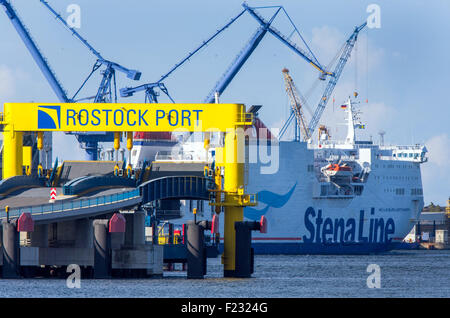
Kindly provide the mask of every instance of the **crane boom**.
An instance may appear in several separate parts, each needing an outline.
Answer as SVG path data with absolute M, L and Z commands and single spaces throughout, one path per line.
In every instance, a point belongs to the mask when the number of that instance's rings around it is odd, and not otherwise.
M 206 103 L 213 103 L 215 99 L 215 92 L 219 93 L 221 95 L 245 63 L 256 48 L 267 32 L 267 27 L 260 26 L 257 30 L 253 36 L 252 36 L 247 44 L 244 48 L 236 57 L 225 73 L 223 74 L 221 78 L 207 96 L 204 101 Z
M 296 118 L 295 136 L 295 140 L 299 140 L 298 132 L 298 128 L 300 128 L 303 140 L 305 141 L 310 138 L 307 128 L 305 119 L 302 108 L 302 103 L 304 99 L 300 94 L 297 89 L 292 78 L 289 74 L 289 70 L 285 68 L 282 71 L 284 76 L 286 91 L 289 97 L 292 109 L 293 112 Z
M 89 78 L 101 65 L 105 66 L 100 84 L 94 97 L 94 102 L 98 103 L 113 102 L 113 91 L 116 92 L 116 75 L 116 71 L 123 73 L 129 78 L 136 81 L 140 79 L 141 75 L 141 71 L 129 69 L 115 62 L 106 59 L 77 32 L 74 28 L 70 27 L 64 19 L 52 8 L 48 2 L 44 0 L 39 0 L 55 17 L 68 30 L 85 46 L 98 58 L 91 73 L 78 90 L 73 97 L 73 99 L 84 86 Z M 113 141 L 113 134 L 109 133 L 100 133 L 90 134 L 82 132 L 76 132 L 75 135 L 81 146 L 86 152 L 86 160 L 97 160 L 98 148 L 98 141 Z M 117 95 L 116 93 L 114 101 L 117 102 Z
M 0 0 L 0 4 L 4 7 L 6 13 L 11 22 L 33 58 L 54 92 L 58 98 L 60 102 L 67 103 L 71 102 L 66 93 L 64 89 L 58 80 L 55 74 L 49 65 L 47 61 L 36 45 L 29 32 L 18 16 L 11 4 L 6 0 Z
M 97 57 L 99 62 L 106 65 L 111 67 L 115 70 L 125 73 L 128 78 L 135 80 L 139 80 L 142 72 L 135 70 L 131 70 L 120 65 L 114 62 L 104 59 L 100 53 L 96 50 L 73 28 L 68 25 L 66 21 L 62 18 L 60 14 L 55 11 L 49 4 L 46 0 L 40 0 L 41 2 L 55 17 L 58 20 L 78 39 Z
M 296 44 L 289 40 L 289 38 L 285 36 L 279 31 L 272 26 L 267 27 L 267 31 L 273 35 L 286 45 L 292 50 L 312 65 L 321 72 L 320 78 L 323 79 L 325 78 L 325 75 L 333 75 L 333 73 L 328 72 L 318 61 L 313 54 L 310 54 L 298 47 Z M 254 18 L 262 25 L 266 25 L 267 21 L 252 8 L 245 3 L 241 4 L 250 14 Z M 283 7 L 279 7 L 280 9 Z
M 210 37 L 207 40 L 203 41 L 201 45 L 191 52 L 184 58 L 180 62 L 176 64 L 156 82 L 144 84 L 136 87 L 127 87 L 120 89 L 121 97 L 128 97 L 132 96 L 135 92 L 144 91 L 146 92 L 146 101 L 157 102 L 157 94 L 153 89 L 157 87 L 161 89 L 171 99 L 170 95 L 168 93 L 166 88 L 162 82 L 164 80 L 187 61 L 200 50 L 207 45 L 223 31 L 226 29 L 245 13 L 245 10 L 242 10 L 237 16 L 233 17 L 230 21 L 217 31 Z
M 308 133 L 310 137 L 311 137 L 322 115 L 328 101 L 335 87 L 345 65 L 349 58 L 358 36 L 359 32 L 366 26 L 367 22 L 366 22 L 359 26 L 360 27 L 355 27 L 355 29 L 351 36 L 347 40 L 335 69 L 331 76 L 324 92 L 319 103 L 311 120 L 308 126 Z

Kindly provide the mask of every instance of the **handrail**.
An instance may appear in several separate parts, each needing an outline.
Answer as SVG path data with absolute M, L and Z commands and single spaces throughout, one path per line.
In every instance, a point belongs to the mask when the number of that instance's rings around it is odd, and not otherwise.
M 15 217 L 19 217 L 23 213 L 29 213 L 33 215 L 40 214 L 46 214 L 50 213 L 70 211 L 78 209 L 88 208 L 98 206 L 106 205 L 124 201 L 140 197 L 140 193 L 139 189 L 135 189 L 130 191 L 108 195 L 77 200 L 65 201 L 64 200 L 57 203 L 45 204 L 41 205 L 10 208 L 9 213 L 9 218 Z M 6 212 L 0 212 L 0 219 L 6 218 Z

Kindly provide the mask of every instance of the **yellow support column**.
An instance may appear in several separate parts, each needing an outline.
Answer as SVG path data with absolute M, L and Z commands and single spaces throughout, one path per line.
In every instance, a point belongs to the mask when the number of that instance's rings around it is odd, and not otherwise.
M 39 157 L 38 172 L 38 176 L 41 177 L 44 175 L 43 167 L 41 163 L 42 153 L 41 155 L 42 151 L 44 142 L 43 137 L 44 139 L 44 132 L 40 131 L 38 132 L 37 133 L 37 148 L 39 152 Z
M 120 147 L 120 132 L 114 132 L 114 141 L 113 146 L 115 150 L 114 152 L 114 156 L 113 160 L 117 161 L 116 162 L 114 169 L 114 175 L 117 176 L 119 175 L 119 168 L 120 170 L 118 163 L 118 151 Z
M 23 153 L 22 146 L 23 148 L 23 132 L 18 132 L 11 129 L 10 125 L 5 125 L 5 128 L 3 134 L 4 143 L 3 148 L 3 169 L 2 178 L 5 179 L 15 176 L 22 175 Z
M 127 172 L 127 176 L 130 177 L 131 177 L 132 173 L 131 158 L 131 153 L 133 146 L 133 132 L 127 132 L 126 135 L 127 141 L 128 157 Z
M 21 164 L 25 167 L 25 171 L 26 175 L 30 175 L 31 174 L 32 164 L 32 147 L 30 146 L 23 146 L 23 164 Z
M 236 194 L 244 190 L 244 162 L 240 160 L 244 150 L 244 145 L 240 140 L 238 132 L 234 130 L 232 131 L 227 131 L 225 138 L 225 168 L 224 189 L 225 193 L 224 232 L 224 252 L 223 256 L 224 268 L 224 277 L 234 277 L 235 269 L 235 256 L 236 244 L 234 223 L 239 221 L 243 221 L 243 206 L 236 203 Z

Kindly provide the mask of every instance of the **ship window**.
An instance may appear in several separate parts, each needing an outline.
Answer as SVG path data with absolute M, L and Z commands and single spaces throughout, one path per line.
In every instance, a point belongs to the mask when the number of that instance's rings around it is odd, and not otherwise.
M 355 195 L 361 195 L 363 190 L 363 186 L 357 185 L 354 187 L 354 191 Z

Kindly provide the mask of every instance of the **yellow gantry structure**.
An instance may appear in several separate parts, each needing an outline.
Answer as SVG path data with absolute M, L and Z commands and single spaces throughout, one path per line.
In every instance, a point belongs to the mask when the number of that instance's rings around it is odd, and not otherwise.
M 23 132 L 37 132 L 42 144 L 42 132 L 47 131 L 80 132 L 127 132 L 127 148 L 131 151 L 132 143 L 132 132 L 136 131 L 163 132 L 225 132 L 224 147 L 215 153 L 221 156 L 219 164 L 224 167 L 224 187 L 218 191 L 224 196 L 217 195 L 211 205 L 223 206 L 225 213 L 224 253 L 223 258 L 225 276 L 232 276 L 235 269 L 235 249 L 236 245 L 234 223 L 238 221 L 243 221 L 243 207 L 250 205 L 256 205 L 256 197 L 245 194 L 244 181 L 244 164 L 245 140 L 242 132 L 244 127 L 252 124 L 253 119 L 252 114 L 246 112 L 243 104 L 140 104 L 128 103 L 124 104 L 92 103 L 64 103 L 60 104 L 44 103 L 4 103 L 4 111 L 0 116 L 0 125 L 4 135 L 3 170 L 3 179 L 15 176 L 22 175 L 23 161 Z M 116 144 L 118 141 L 118 134 L 116 134 Z

